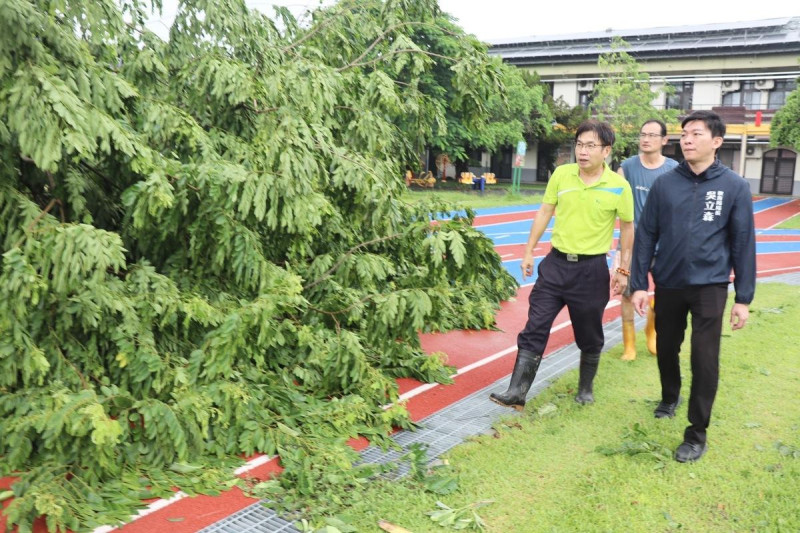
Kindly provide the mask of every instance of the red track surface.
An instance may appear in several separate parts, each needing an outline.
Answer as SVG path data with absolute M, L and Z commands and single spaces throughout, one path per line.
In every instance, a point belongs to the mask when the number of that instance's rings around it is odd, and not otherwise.
M 406 405 L 413 419 L 420 420 L 509 374 L 514 362 L 516 335 L 523 326 L 527 316 L 527 301 L 532 287 L 527 286 L 520 288 L 515 300 L 503 303 L 497 317 L 498 331 L 455 331 L 444 334 L 424 334 L 421 339 L 423 348 L 427 353 L 440 352 L 446 353 L 448 363 L 460 370 L 452 385 L 425 385 L 411 379 L 398 379 L 400 393 L 408 396 Z M 240 490 L 234 489 L 216 497 L 203 496 L 183 498 L 115 530 L 124 533 L 193 532 L 208 526 L 257 501 L 243 495 Z M 800 252 L 760 254 L 757 263 L 759 277 L 800 271 Z M 755 219 L 757 229 L 766 229 L 800 212 L 800 199 L 757 213 Z M 556 319 L 548 346 L 548 354 L 574 341 L 567 314 L 564 310 Z M 532 219 L 534 212 L 528 212 L 476 217 L 475 225 L 480 226 L 516 220 Z M 263 480 L 280 470 L 278 459 L 273 459 L 248 471 L 247 475 Z M 513 254 L 515 258 L 521 256 L 523 245 L 497 246 L 499 255 Z M 606 322 L 617 319 L 619 315 L 619 307 L 613 299 L 604 316 Z M 791 236 L 758 236 L 759 241 L 789 241 L 799 239 Z M 543 256 L 550 250 L 549 242 L 538 246 L 535 255 Z M 44 533 L 46 529 L 43 521 L 38 521 L 34 533 Z M 12 480 L 4 477 L 0 482 L 0 490 L 8 488 Z M 368 444 L 363 439 L 352 443 L 355 449 L 362 449 Z M 0 515 L 0 533 L 5 533 L 5 518 Z M 175 523 L 168 519 L 181 519 Z
M 532 210 L 529 211 L 525 211 L 503 214 L 475 216 L 474 225 L 477 226 L 483 226 L 493 224 L 523 220 L 532 220 L 533 217 L 536 211 Z
M 781 222 L 799 213 L 800 211 L 800 200 L 796 199 L 778 206 L 770 208 L 755 214 L 756 228 L 763 229 L 768 229 Z

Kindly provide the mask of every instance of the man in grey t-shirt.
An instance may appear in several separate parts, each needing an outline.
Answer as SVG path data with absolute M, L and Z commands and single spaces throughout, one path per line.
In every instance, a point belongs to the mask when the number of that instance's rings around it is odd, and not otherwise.
M 667 143 L 667 127 L 662 121 L 655 119 L 650 119 L 640 127 L 639 142 L 639 154 L 623 161 L 618 171 L 622 175 L 630 182 L 634 199 L 634 224 L 637 225 L 643 209 L 652 184 L 658 176 L 672 169 L 679 164 L 674 160 L 663 156 L 662 149 Z M 621 360 L 634 360 L 636 357 L 634 315 L 630 291 L 626 290 L 622 296 L 622 317 L 624 350 Z M 647 325 L 645 329 L 647 338 L 647 347 L 651 354 L 656 355 L 656 346 L 654 320 L 654 312 L 651 308 L 647 318 Z

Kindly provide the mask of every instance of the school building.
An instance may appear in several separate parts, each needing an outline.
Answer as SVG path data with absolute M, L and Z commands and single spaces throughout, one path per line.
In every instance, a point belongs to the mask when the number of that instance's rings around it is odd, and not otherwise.
M 666 83 L 674 87 L 674 95 L 661 97 L 652 103 L 658 108 L 679 109 L 679 120 L 694 110 L 712 110 L 720 114 L 727 124 L 727 133 L 719 155 L 721 162 L 749 180 L 753 193 L 800 195 L 800 157 L 792 147 L 769 147 L 770 124 L 775 112 L 783 106 L 789 93 L 795 90 L 800 72 L 800 16 L 755 21 L 633 30 L 611 30 L 589 33 L 525 37 L 491 42 L 490 53 L 501 57 L 505 62 L 537 73 L 550 88 L 552 95 L 572 106 L 589 106 L 595 84 L 603 77 L 598 68 L 598 56 L 611 51 L 612 38 L 621 37 L 631 46 L 626 50 L 650 76 L 653 90 Z M 481 163 L 502 178 L 511 176 L 513 146 L 494 154 L 483 154 Z M 524 182 L 547 181 L 548 175 L 535 146 L 528 146 L 522 178 Z M 670 142 L 664 154 L 681 161 L 678 125 L 670 125 Z M 561 152 L 565 158 L 574 157 L 568 148 Z

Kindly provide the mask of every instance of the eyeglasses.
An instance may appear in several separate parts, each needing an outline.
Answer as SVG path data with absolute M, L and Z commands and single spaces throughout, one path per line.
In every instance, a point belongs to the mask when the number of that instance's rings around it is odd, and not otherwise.
M 576 150 L 580 150 L 584 148 L 585 148 L 590 151 L 595 149 L 596 148 L 606 146 L 602 144 L 590 143 L 583 143 L 579 141 L 575 143 L 575 146 Z
M 664 135 L 652 133 L 640 133 L 639 136 L 640 139 L 653 139 L 661 137 Z

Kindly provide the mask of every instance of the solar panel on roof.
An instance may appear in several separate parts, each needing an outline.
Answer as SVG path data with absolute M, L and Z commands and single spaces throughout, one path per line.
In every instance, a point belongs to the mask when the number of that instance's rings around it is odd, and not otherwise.
M 629 37 L 632 41 L 632 53 L 650 57 L 663 57 L 678 56 L 695 51 L 726 55 L 748 52 L 747 47 L 756 46 L 765 49 L 770 46 L 793 45 L 788 51 L 800 51 L 800 17 L 786 18 L 719 24 L 589 33 L 557 36 L 532 37 L 496 44 L 490 49 L 490 53 L 520 63 L 529 62 L 536 63 L 546 57 L 549 61 L 574 62 L 587 60 L 609 50 L 611 36 Z

